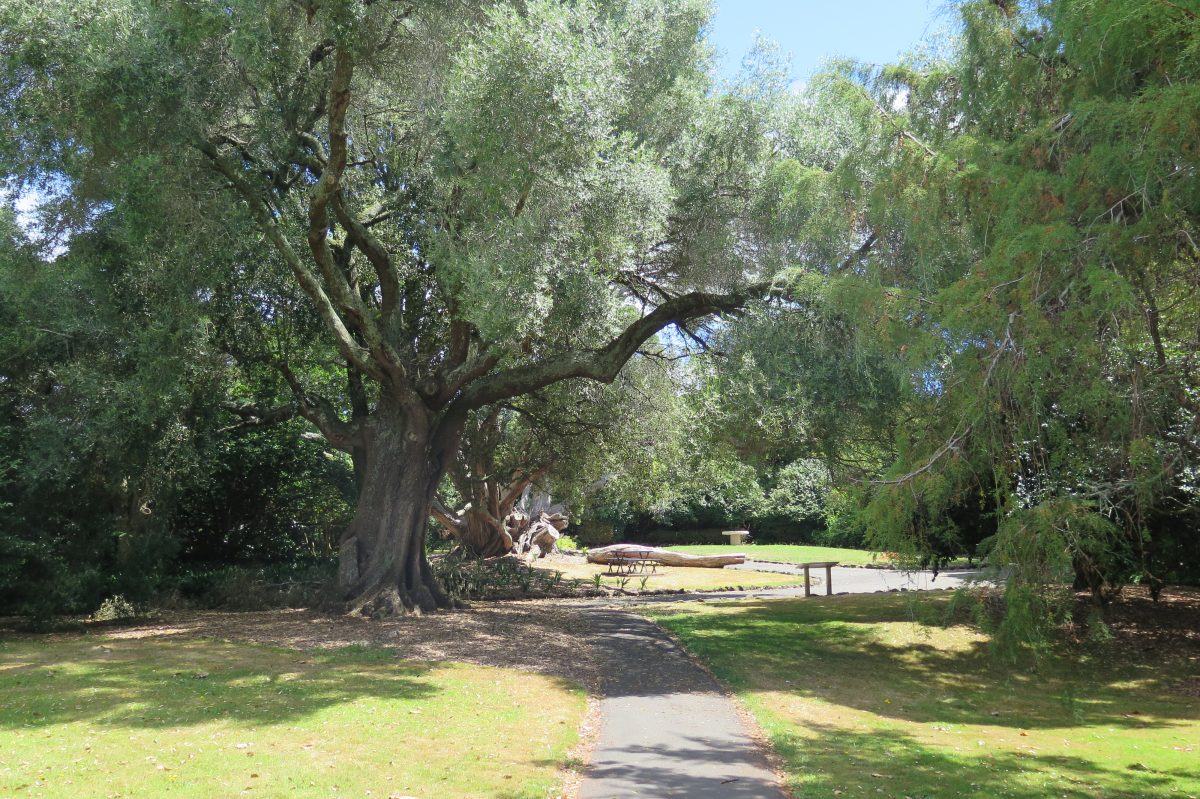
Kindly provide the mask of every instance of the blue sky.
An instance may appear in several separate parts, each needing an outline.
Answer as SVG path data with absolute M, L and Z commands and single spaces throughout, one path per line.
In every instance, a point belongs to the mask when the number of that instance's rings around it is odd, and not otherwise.
M 717 13 L 711 27 L 711 38 L 720 51 L 720 75 L 731 78 L 753 42 L 756 29 L 779 44 L 784 52 L 792 54 L 793 78 L 804 82 L 826 57 L 845 56 L 872 63 L 885 63 L 917 44 L 927 35 L 943 27 L 955 17 L 944 0 L 716 0 Z

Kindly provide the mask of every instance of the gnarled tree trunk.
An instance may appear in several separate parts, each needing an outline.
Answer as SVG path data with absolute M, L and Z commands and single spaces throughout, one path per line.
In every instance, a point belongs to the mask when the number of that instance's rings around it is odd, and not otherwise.
M 348 602 L 350 611 L 373 617 L 416 612 L 427 612 L 454 605 L 433 576 L 424 548 L 430 506 L 452 448 L 458 445 L 454 419 L 419 418 L 385 409 L 373 417 L 362 432 L 362 485 L 355 514 L 340 544 L 339 586 Z
M 525 491 L 547 470 L 545 466 L 516 470 L 507 481 L 499 477 L 496 460 L 496 452 L 505 431 L 500 408 L 494 408 L 488 413 L 479 415 L 468 428 L 456 459 L 448 465 L 448 473 L 464 504 L 457 512 L 451 510 L 435 495 L 430 512 L 464 553 L 477 557 L 494 557 L 516 552 L 519 540 L 534 521 L 515 509 Z M 565 520 L 562 527 L 550 528 L 557 532 L 565 527 Z

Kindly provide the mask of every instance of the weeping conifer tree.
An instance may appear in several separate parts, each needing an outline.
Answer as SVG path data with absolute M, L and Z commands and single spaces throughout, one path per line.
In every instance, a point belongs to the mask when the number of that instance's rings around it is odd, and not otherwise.
M 1200 27 L 1193 9 L 1162 0 L 1013 2 L 979 0 L 962 4 L 962 37 L 940 57 L 925 54 L 885 68 L 840 67 L 814 81 L 801 113 L 821 119 L 841 150 L 831 168 L 810 174 L 802 206 L 846 208 L 859 254 L 831 270 L 797 270 L 793 289 L 823 311 L 801 342 L 810 351 L 832 332 L 851 330 L 862 383 L 883 356 L 903 391 L 898 395 L 873 390 L 849 405 L 864 418 L 893 418 L 895 461 L 869 483 L 867 519 L 877 547 L 913 551 L 965 545 L 954 515 L 980 517 L 992 562 L 1009 570 L 1007 631 L 1023 640 L 1037 634 L 1056 589 L 1076 585 L 1103 602 L 1130 580 L 1144 581 L 1156 593 L 1165 581 L 1195 578 L 1197 539 L 1200 385 L 1193 362 L 1200 347 L 1200 179 Z M 848 235 L 825 217 L 811 217 L 810 240 Z

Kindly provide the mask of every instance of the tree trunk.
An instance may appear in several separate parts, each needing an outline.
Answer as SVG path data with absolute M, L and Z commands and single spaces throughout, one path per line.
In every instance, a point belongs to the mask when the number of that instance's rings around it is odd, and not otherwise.
M 341 541 L 338 582 L 351 612 L 377 618 L 401 614 L 428 612 L 454 605 L 435 579 L 425 554 L 425 541 L 430 505 L 446 464 L 447 455 L 457 443 L 453 422 L 444 418 L 420 418 L 381 407 L 364 431 L 362 483 L 355 514 Z
M 514 542 L 511 534 L 499 520 L 489 510 L 472 507 L 462 515 L 461 524 L 455 534 L 464 551 L 475 557 L 492 557 L 506 554 L 512 550 Z

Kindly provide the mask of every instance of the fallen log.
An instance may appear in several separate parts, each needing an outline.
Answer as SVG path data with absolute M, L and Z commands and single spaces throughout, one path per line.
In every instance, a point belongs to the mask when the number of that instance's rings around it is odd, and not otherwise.
M 609 564 L 615 560 L 620 561 L 632 559 L 640 559 L 649 560 L 666 566 L 716 568 L 744 563 L 747 557 L 744 553 L 736 553 L 709 555 L 694 555 L 657 548 L 631 544 L 618 544 L 589 550 L 587 554 L 587 562 L 602 564 Z

